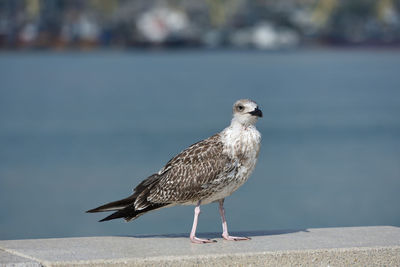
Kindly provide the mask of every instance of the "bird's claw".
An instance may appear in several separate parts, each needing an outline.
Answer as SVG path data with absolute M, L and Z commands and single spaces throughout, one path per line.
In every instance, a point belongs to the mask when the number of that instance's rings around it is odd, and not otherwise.
M 226 235 L 222 235 L 222 236 L 225 240 L 232 241 L 240 241 L 251 240 L 251 238 L 249 237 L 241 237 Z
M 190 237 L 191 242 L 196 244 L 200 244 L 211 243 L 217 242 L 216 240 L 208 239 L 204 239 L 198 238 L 194 236 L 192 237 Z

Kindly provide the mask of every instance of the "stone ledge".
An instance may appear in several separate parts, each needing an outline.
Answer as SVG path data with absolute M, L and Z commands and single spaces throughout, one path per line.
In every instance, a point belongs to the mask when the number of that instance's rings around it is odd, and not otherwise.
M 251 241 L 232 242 L 216 238 L 217 243 L 199 245 L 190 243 L 186 235 L 145 236 L 127 237 L 94 237 L 0 241 L 0 266 L 117 266 L 121 265 L 134 266 L 168 265 L 172 266 L 247 265 L 279 266 L 288 265 L 327 265 L 340 266 L 359 265 L 366 266 L 375 265 L 400 266 L 400 227 L 377 226 L 375 227 L 355 227 L 276 231 L 263 231 L 239 233 L 253 237 Z M 220 234 L 199 234 L 200 237 L 216 237 Z
M 20 266 L 33 267 L 37 267 L 41 266 L 39 262 L 23 257 L 18 256 L 12 253 L 7 252 L 0 249 L 0 266 Z

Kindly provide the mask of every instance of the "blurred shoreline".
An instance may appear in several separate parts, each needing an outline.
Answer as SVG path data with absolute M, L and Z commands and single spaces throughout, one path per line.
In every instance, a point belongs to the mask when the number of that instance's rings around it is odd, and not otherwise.
M 375 53 L 400 52 L 400 46 L 394 45 L 377 46 L 375 45 L 359 45 L 355 46 L 348 45 L 344 46 L 314 46 L 300 47 L 293 49 L 285 49 L 263 50 L 249 48 L 245 49 L 241 48 L 215 48 L 193 47 L 174 48 L 162 47 L 158 48 L 150 47 L 141 48 L 133 47 L 120 47 L 96 47 L 89 49 L 74 48 L 56 49 L 52 48 L 42 49 L 27 48 L 21 49 L 0 49 L 0 55 L 21 55 L 19 56 L 38 54 L 52 54 L 57 55 L 68 54 L 72 53 L 77 54 L 86 54 L 90 55 L 97 54 L 132 54 L 147 53 L 151 54 L 155 53 L 172 55 L 177 54 L 193 53 L 222 54 L 270 54 L 280 54 L 300 53 L 337 52 L 359 52 L 361 53 L 370 51 Z
M 189 0 L 185 1 L 175 0 L 164 1 L 146 0 L 129 1 L 123 0 L 95 0 L 87 1 L 69 0 L 2 0 L 0 4 L 0 50 L 80 50 L 84 51 L 102 49 L 120 50 L 141 49 L 153 51 L 163 49 L 173 50 L 178 49 L 204 49 L 275 50 L 295 49 L 307 47 L 337 47 L 354 48 L 362 47 L 385 48 L 400 47 L 400 1 L 392 0 L 355 0 L 351 1 L 339 0 L 285 0 L 277 1 L 267 0 L 251 1 L 247 0 L 205 1 Z

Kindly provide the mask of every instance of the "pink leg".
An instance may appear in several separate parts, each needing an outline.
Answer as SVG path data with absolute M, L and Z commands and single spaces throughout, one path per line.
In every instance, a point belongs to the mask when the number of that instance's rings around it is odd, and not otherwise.
M 199 201 L 196 207 L 195 206 L 194 219 L 192 229 L 190 235 L 190 239 L 192 243 L 196 243 L 200 244 L 205 243 L 209 243 L 216 242 L 215 240 L 205 239 L 201 239 L 196 237 L 195 235 L 198 221 L 198 217 L 200 213 L 200 206 L 201 202 Z
M 223 206 L 224 202 L 224 199 L 220 200 L 219 201 L 219 209 L 222 221 L 222 225 L 223 229 L 222 237 L 226 240 L 233 241 L 250 240 L 250 238 L 248 237 L 242 237 L 230 236 L 228 232 L 227 224 L 225 216 L 225 211 Z

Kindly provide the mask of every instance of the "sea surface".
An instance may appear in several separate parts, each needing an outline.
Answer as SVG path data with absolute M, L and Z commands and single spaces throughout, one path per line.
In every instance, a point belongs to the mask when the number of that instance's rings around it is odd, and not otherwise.
M 84 236 L 189 233 L 193 217 L 193 206 L 183 206 L 164 209 L 147 214 L 130 223 L 120 220 L 98 223 L 106 214 L 88 214 L 84 212 L 101 204 L 128 196 L 140 181 L 158 170 L 173 156 L 189 145 L 220 131 L 230 123 L 232 103 L 241 98 L 251 98 L 258 103 L 264 114 L 257 125 L 263 137 L 258 165 L 249 181 L 225 201 L 229 230 L 236 231 L 379 225 L 400 226 L 400 51 L 353 50 L 311 50 L 268 52 L 234 51 L 124 51 L 70 52 L 0 52 L 0 239 L 16 239 Z M 216 203 L 202 207 L 198 232 L 221 232 L 221 225 Z

